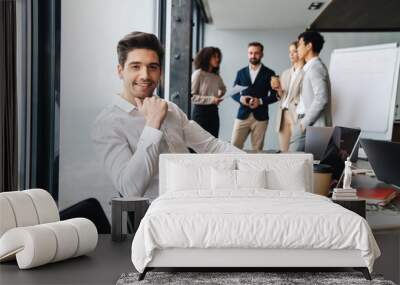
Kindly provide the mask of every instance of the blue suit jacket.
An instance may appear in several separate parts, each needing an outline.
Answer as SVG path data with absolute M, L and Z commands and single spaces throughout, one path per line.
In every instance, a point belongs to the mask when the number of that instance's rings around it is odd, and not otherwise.
M 238 71 L 234 84 L 235 85 L 248 86 L 248 88 L 244 90 L 239 93 L 234 94 L 232 97 L 235 101 L 239 102 L 240 106 L 238 111 L 237 118 L 242 120 L 248 118 L 251 112 L 252 112 L 256 120 L 260 121 L 269 120 L 268 111 L 268 105 L 277 101 L 276 91 L 272 90 L 270 83 L 271 79 L 271 76 L 275 75 L 275 72 L 263 65 L 262 65 L 258 74 L 253 84 L 251 82 L 249 67 L 245 67 Z M 255 109 L 250 108 L 241 104 L 240 99 L 241 95 L 247 95 L 258 98 L 262 98 L 262 105 Z

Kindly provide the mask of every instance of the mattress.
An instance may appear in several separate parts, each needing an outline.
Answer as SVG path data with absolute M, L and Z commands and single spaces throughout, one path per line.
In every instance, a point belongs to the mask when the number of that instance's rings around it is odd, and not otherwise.
M 380 252 L 369 226 L 364 218 L 332 202 L 328 198 L 310 193 L 297 191 L 290 191 L 259 189 L 244 189 L 232 192 L 228 190 L 217 193 L 208 194 L 200 191 L 169 192 L 156 199 L 150 206 L 137 231 L 132 244 L 132 262 L 140 273 L 153 258 L 155 250 L 160 249 L 181 248 L 202 249 L 235 248 L 258 249 L 306 249 L 359 250 L 366 266 L 372 271 L 374 260 L 379 256 Z

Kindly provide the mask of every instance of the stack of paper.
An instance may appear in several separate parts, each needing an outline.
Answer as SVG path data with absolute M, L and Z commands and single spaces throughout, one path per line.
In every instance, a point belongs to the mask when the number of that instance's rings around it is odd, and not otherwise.
M 347 189 L 339 188 L 334 188 L 333 194 L 332 197 L 333 200 L 358 200 L 357 191 L 356 189 L 351 188 Z

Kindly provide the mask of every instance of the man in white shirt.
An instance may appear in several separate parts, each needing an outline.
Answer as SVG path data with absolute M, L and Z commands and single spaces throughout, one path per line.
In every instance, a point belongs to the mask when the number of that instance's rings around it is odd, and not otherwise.
M 297 122 L 293 129 L 289 151 L 304 151 L 305 145 L 305 131 L 308 126 L 332 126 L 331 107 L 331 88 L 328 70 L 319 57 L 319 54 L 322 49 L 324 42 L 322 35 L 314 31 L 306 31 L 298 36 L 298 45 L 297 49 L 299 58 L 304 59 L 306 63 L 303 68 L 304 75 L 299 103 L 296 110 L 298 118 Z
M 114 98 L 114 103 L 103 110 L 96 119 L 92 133 L 92 138 L 96 150 L 106 170 L 118 191 L 125 197 L 134 196 L 144 196 L 154 200 L 158 195 L 158 162 L 160 153 L 187 153 L 189 147 L 200 153 L 242 152 L 230 144 L 219 140 L 212 136 L 193 121 L 188 120 L 187 116 L 174 104 L 161 99 L 152 94 L 160 81 L 161 73 L 161 63 L 163 55 L 163 50 L 160 43 L 155 35 L 139 32 L 132 32 L 119 41 L 117 49 L 118 53 L 118 74 L 123 82 L 122 93 Z

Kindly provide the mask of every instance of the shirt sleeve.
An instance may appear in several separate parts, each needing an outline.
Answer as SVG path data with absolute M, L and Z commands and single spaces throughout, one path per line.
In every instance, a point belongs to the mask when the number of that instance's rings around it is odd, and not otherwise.
M 231 144 L 214 137 L 194 121 L 188 119 L 185 113 L 178 108 L 177 107 L 179 119 L 183 130 L 184 139 L 186 146 L 191 148 L 198 153 L 244 153 L 243 151 L 235 147 Z
M 192 95 L 192 96 L 191 100 L 193 104 L 206 105 L 211 105 L 212 103 L 213 98 L 214 97 L 210 96 Z
M 151 180 L 158 173 L 158 160 L 160 152 L 160 143 L 163 135 L 161 131 L 146 126 L 140 136 L 136 146 L 132 149 L 122 131 L 116 126 L 109 122 L 102 121 L 95 124 L 92 133 L 92 141 L 94 142 L 95 150 L 103 165 L 107 173 L 111 179 L 114 185 L 125 197 L 134 196 L 143 196 Z
M 267 94 L 264 95 L 260 98 L 262 103 L 260 104 L 264 105 L 268 105 L 274 103 L 279 100 L 278 99 L 277 92 L 274 90 L 272 88 L 270 84 L 270 80 L 267 82 L 268 86 Z M 273 71 L 272 76 L 275 76 L 275 74 Z
M 227 90 L 225 85 L 221 77 L 219 75 L 219 90 L 221 90 L 221 97 L 225 94 Z
M 238 71 L 233 85 L 234 86 L 239 85 L 243 85 L 241 84 L 240 75 L 240 71 Z M 239 93 L 234 93 L 236 94 L 232 95 L 232 98 L 236 101 L 241 104 L 240 100 L 241 94 Z
M 328 73 L 323 69 L 311 68 L 310 71 L 310 76 L 309 76 L 313 93 L 314 93 L 314 98 L 305 116 L 301 121 L 304 128 L 305 127 L 311 125 L 318 119 L 328 103 L 329 99 L 329 82 Z
M 283 71 L 280 77 L 280 80 L 282 92 L 280 96 L 278 92 L 276 92 L 277 99 L 284 100 L 288 94 L 291 77 L 290 74 L 290 68 L 288 71 L 288 69 L 284 71 Z

